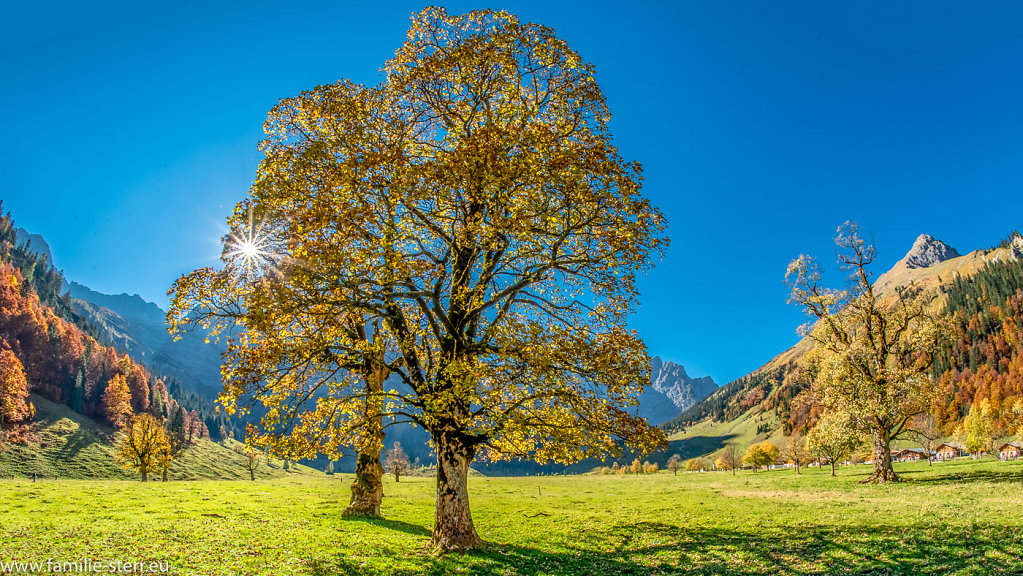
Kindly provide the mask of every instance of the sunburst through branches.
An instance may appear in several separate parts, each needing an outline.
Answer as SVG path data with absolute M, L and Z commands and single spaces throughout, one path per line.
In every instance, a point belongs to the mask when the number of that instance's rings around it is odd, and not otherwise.
M 253 279 L 275 272 L 279 261 L 284 253 L 279 241 L 273 234 L 271 229 L 263 221 L 255 222 L 250 208 L 248 212 L 247 221 L 240 227 L 229 233 L 225 239 L 225 258 L 229 267 L 233 267 L 240 276 L 246 279 Z

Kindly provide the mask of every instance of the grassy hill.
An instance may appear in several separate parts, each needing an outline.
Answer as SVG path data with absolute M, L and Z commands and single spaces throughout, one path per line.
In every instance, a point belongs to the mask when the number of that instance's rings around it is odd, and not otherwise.
M 113 430 L 71 410 L 67 406 L 56 404 L 33 394 L 31 400 L 37 410 L 36 421 L 30 426 L 29 443 L 24 445 L 9 443 L 0 445 L 0 478 L 20 477 L 27 478 L 34 474 L 44 478 L 95 479 L 134 479 L 135 475 L 121 467 L 114 460 L 116 438 Z M 191 446 L 172 463 L 169 476 L 173 480 L 240 480 L 249 478 L 249 473 L 243 465 L 244 459 L 228 447 L 206 440 L 201 440 Z M 289 472 L 284 472 L 279 461 L 271 466 L 263 463 L 257 473 L 257 478 L 277 478 L 292 474 L 323 474 L 303 466 L 293 466 Z
M 0 526 L 0 562 L 90 559 L 169 563 L 168 574 L 309 576 L 346 574 L 615 575 L 681 574 L 760 575 L 987 575 L 1023 573 L 1023 543 L 1017 535 L 1023 522 L 1023 461 L 963 460 L 934 464 L 900 463 L 895 466 L 907 482 L 884 487 L 857 484 L 871 472 L 870 466 L 841 466 L 837 478 L 813 467 L 796 476 L 791 470 L 723 472 L 608 476 L 595 475 L 503 478 L 471 477 L 470 490 L 476 528 L 489 544 L 472 554 L 436 556 L 429 547 L 436 487 L 432 478 L 385 478 L 384 520 L 341 518 L 352 476 L 301 476 L 253 482 L 173 482 L 167 483 L 0 480 L 0 502 L 4 502 L 4 521 Z
M 734 444 L 742 450 L 754 443 L 766 440 L 779 440 L 782 436 L 782 431 L 777 419 L 772 412 L 759 412 L 750 410 L 733 420 L 722 421 L 704 420 L 670 436 L 669 440 L 673 443 L 678 442 L 692 448 L 691 452 L 693 456 L 702 455 L 712 455 L 728 444 Z M 767 427 L 769 431 L 757 432 L 759 427 Z

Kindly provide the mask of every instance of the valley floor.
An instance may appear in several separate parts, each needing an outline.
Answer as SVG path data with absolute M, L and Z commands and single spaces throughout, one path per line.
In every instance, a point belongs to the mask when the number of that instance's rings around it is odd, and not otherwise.
M 870 470 L 865 466 L 842 467 L 835 479 L 822 470 L 722 473 L 662 473 L 646 476 L 569 476 L 471 479 L 471 497 L 477 529 L 491 545 L 471 554 L 436 557 L 428 550 L 434 497 L 431 478 L 387 479 L 384 520 L 345 520 L 339 515 L 348 498 L 351 476 L 291 477 L 260 481 L 182 481 L 141 483 L 125 481 L 0 480 L 0 562 L 92 559 L 100 561 L 169 562 L 172 574 L 234 575 L 421 574 L 784 574 L 1023 574 L 1023 462 L 963 461 L 935 464 L 896 464 L 908 481 L 896 486 L 857 485 Z

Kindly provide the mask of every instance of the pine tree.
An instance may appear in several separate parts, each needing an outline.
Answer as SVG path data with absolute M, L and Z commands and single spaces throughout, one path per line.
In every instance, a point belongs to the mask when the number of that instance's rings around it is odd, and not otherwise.
M 84 409 L 85 396 L 84 383 L 85 379 L 84 368 L 78 372 L 69 400 L 69 407 L 76 412 L 82 413 Z
M 150 412 L 159 418 L 163 418 L 165 415 L 165 411 L 162 394 L 158 393 L 156 381 L 154 382 L 152 388 L 150 408 Z
M 173 411 L 168 427 L 168 433 L 171 450 L 172 455 L 177 455 L 183 450 L 186 444 L 186 421 L 185 412 L 182 407 L 178 406 Z

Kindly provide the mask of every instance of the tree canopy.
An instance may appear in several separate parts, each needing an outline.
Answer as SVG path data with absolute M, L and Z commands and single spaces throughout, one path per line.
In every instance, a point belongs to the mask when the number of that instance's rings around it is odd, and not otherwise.
M 610 114 L 591 67 L 546 27 L 523 23 L 507 12 L 480 11 L 454 17 L 438 7 L 414 15 L 406 42 L 385 66 L 387 80 L 372 88 L 342 80 L 281 101 L 267 117 L 263 159 L 249 195 L 230 218 L 224 270 L 201 269 L 176 281 L 169 321 L 175 330 L 197 322 L 228 336 L 224 402 L 234 410 L 240 397 L 255 397 L 268 411 L 255 441 L 297 457 L 359 444 L 372 395 L 381 398 L 379 414 L 393 422 L 409 421 L 428 430 L 439 461 L 434 542 L 443 550 L 473 547 L 479 543 L 469 512 L 466 481 L 469 462 L 478 456 L 572 462 L 590 455 L 620 452 L 623 443 L 642 450 L 661 445 L 664 435 L 628 411 L 650 378 L 645 345 L 625 323 L 637 300 L 636 279 L 666 247 L 663 216 L 640 194 L 640 166 L 620 158 L 608 128 Z M 358 330 L 372 332 L 387 370 L 398 383 L 378 393 L 367 392 L 350 370 L 372 354 Z
M 803 307 L 814 322 L 802 326 L 801 333 L 814 341 L 815 347 L 806 357 L 815 372 L 811 393 L 814 401 L 829 411 L 844 411 L 854 428 L 871 436 L 874 446 L 874 472 L 868 481 L 881 483 L 899 480 L 891 466 L 891 441 L 908 431 L 911 419 L 929 409 L 933 395 L 933 380 L 928 373 L 945 332 L 944 325 L 926 309 L 917 289 L 912 286 L 899 286 L 886 295 L 875 291 L 870 266 L 877 255 L 874 246 L 863 239 L 857 226 L 848 222 L 839 228 L 835 241 L 840 265 L 849 275 L 849 286 L 843 290 L 824 286 L 814 258 L 802 255 L 790 263 L 786 276 L 791 289 L 790 301 Z
M 120 441 L 114 458 L 125 467 L 139 473 L 142 481 L 146 482 L 151 471 L 160 470 L 164 473 L 166 481 L 166 471 L 172 458 L 170 445 L 167 440 L 163 424 L 158 419 L 147 413 L 143 413 L 134 417 L 127 421 L 124 436 Z

